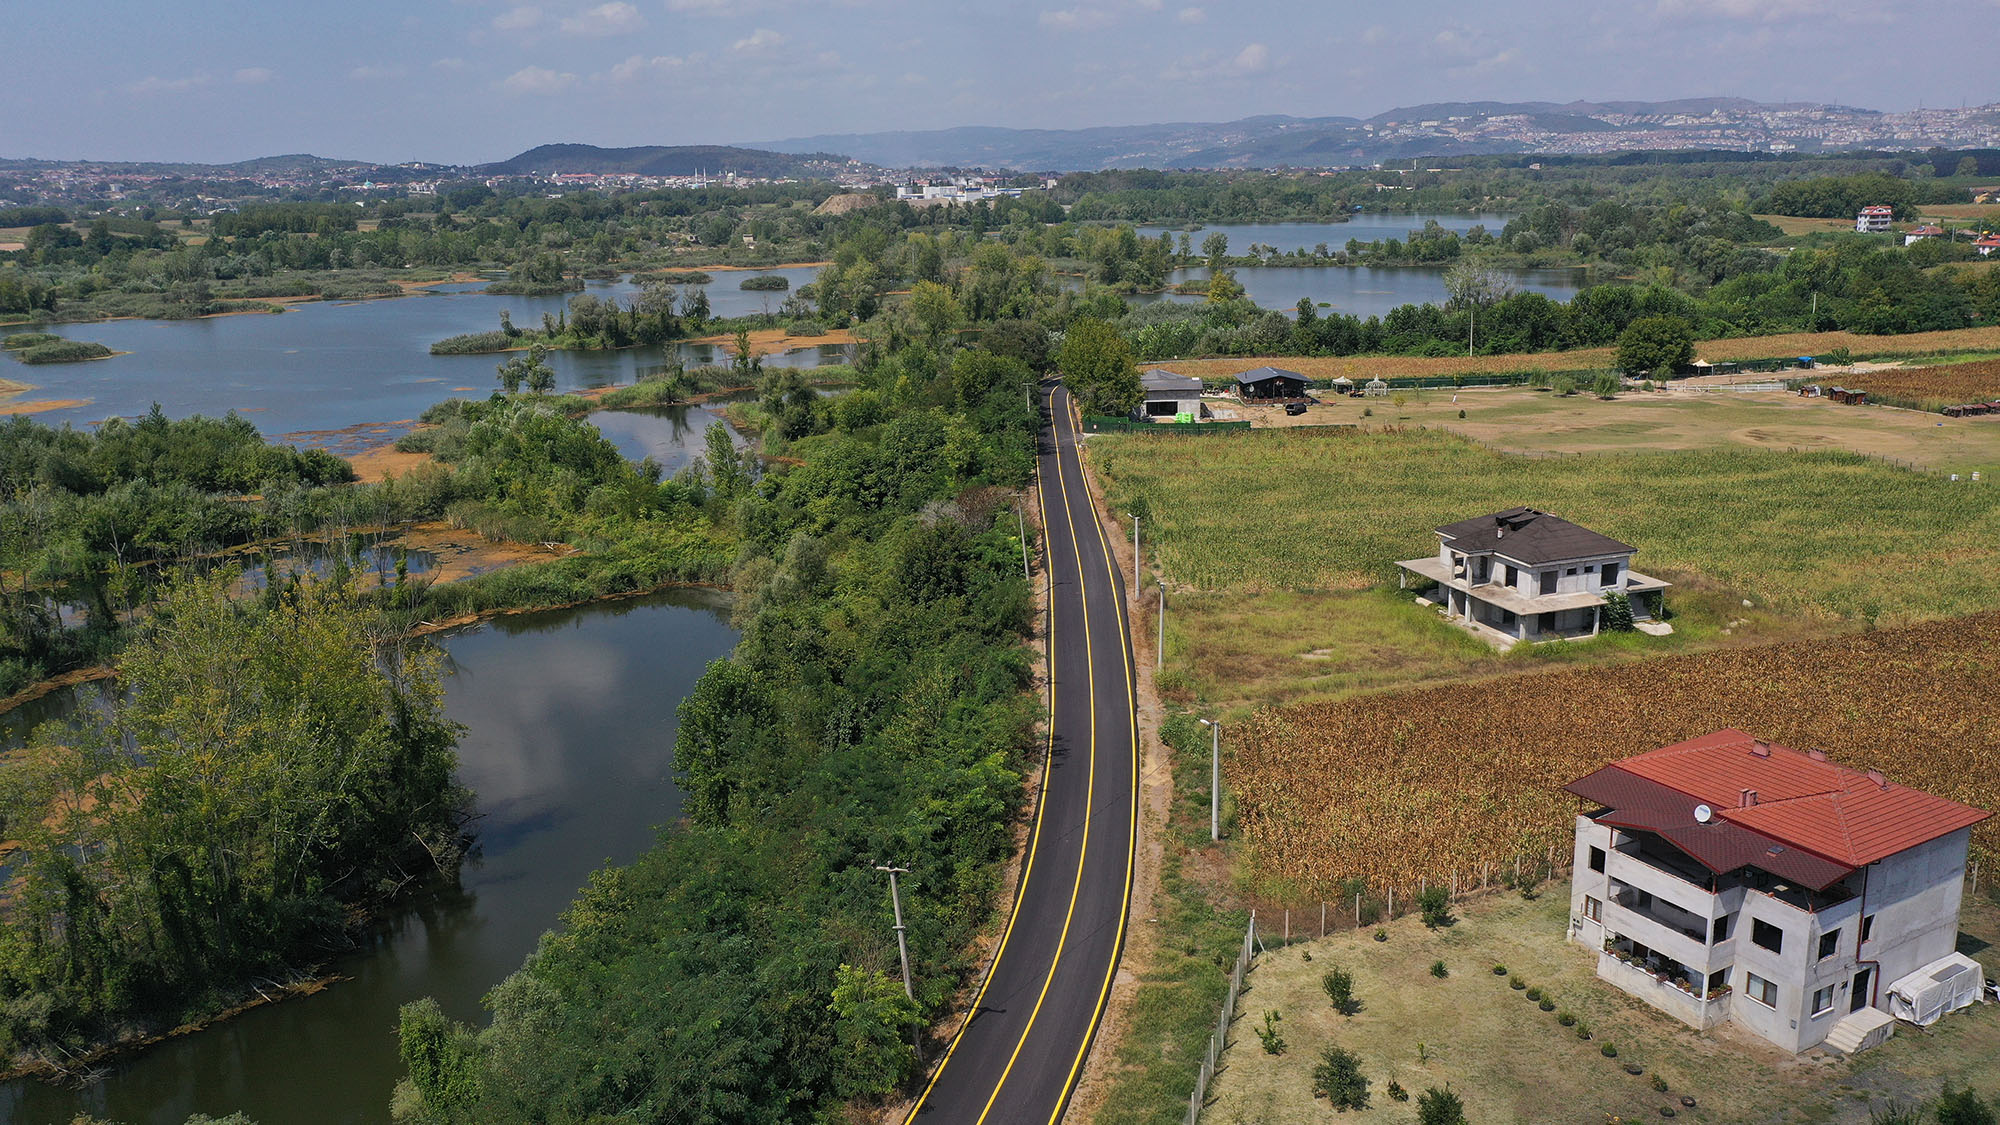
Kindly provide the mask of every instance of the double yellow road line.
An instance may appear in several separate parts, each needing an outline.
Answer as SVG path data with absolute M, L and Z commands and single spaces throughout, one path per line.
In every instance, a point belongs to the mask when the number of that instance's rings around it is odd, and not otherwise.
M 1072 497 L 1064 464 L 1064 446 L 1057 416 L 1068 422 L 1067 404 L 1058 405 L 1056 391 L 1047 396 L 1063 515 L 1068 529 L 1083 617 L 1086 685 L 1090 734 L 1082 839 L 1063 925 L 1034 1006 L 974 1124 L 987 1123 L 1023 1050 L 1032 1036 L 1067 947 L 1090 853 L 1098 745 L 1095 669 L 1089 596 L 1077 527 L 1076 498 Z M 1092 1013 L 1047 1122 L 1053 1125 L 1059 1120 L 1076 1083 L 1107 1004 L 1128 925 L 1136 843 L 1139 758 L 1132 660 L 1123 598 L 1112 597 L 1123 670 L 1122 706 L 1127 720 L 1131 778 L 1118 923 Z M 1007 954 L 1019 914 L 1034 876 L 1047 809 L 1047 783 L 1054 750 L 1056 698 L 1060 683 L 1055 666 L 1056 611 L 1051 597 L 1048 639 L 1051 723 L 1043 767 L 1044 782 L 1019 887 L 998 947 L 970 1009 L 924 1089 L 904 1119 L 906 1125 L 914 1121 L 950 1065 Z M 1075 462 L 1086 519 L 1098 539 L 1107 581 L 1115 594 L 1120 583 L 1114 557 L 1090 498 L 1075 445 L 1073 424 L 1068 455 Z M 1049 511 L 1047 479 L 1038 480 L 1038 493 L 1046 523 Z

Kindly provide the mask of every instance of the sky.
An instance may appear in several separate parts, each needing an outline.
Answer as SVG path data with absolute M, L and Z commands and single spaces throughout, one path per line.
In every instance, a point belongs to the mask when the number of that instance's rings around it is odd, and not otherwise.
M 1480 3 L 1221 0 L 994 0 L 979 4 L 868 0 L 266 0 L 8 0 L 8 73 L 0 85 L 0 157 L 228 162 L 296 151 L 381 162 L 501 160 L 540 143 L 732 144 L 820 134 L 985 125 L 1043 128 L 1233 119 L 1258 114 L 1370 116 L 1402 105 L 1461 100 L 1639 100 L 1715 96 L 1830 102 L 1887 110 L 2000 102 L 2000 70 L 1991 66 L 1991 33 L 2000 27 L 2000 0 L 1486 0 Z

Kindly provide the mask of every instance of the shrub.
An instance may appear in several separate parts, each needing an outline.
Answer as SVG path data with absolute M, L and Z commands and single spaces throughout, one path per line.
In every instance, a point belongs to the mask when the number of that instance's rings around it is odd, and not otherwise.
M 1277 1010 L 1266 1011 L 1262 1027 L 1255 1029 L 1265 1053 L 1273 1055 L 1282 1054 L 1287 1044 L 1275 1027 L 1283 1018 Z
M 60 339 L 54 342 L 31 345 L 16 351 L 16 356 L 22 363 L 31 365 L 76 362 L 106 357 L 113 354 L 113 350 L 101 343 Z
M 760 274 L 745 278 L 739 285 L 739 289 L 751 291 L 780 291 L 789 289 L 790 283 L 786 276 L 771 274 Z
M 1555 1002 L 1546 996 L 1538 1002 L 1539 1009 L 1545 1012 L 1552 1011 L 1556 1008 Z
M 1428 887 L 1419 895 L 1417 900 L 1423 923 L 1428 928 L 1435 929 L 1449 925 L 1455 920 L 1450 912 L 1450 902 L 1449 891 L 1443 887 Z
M 1624 389 L 1623 381 L 1615 374 L 1607 371 L 1599 374 L 1593 382 L 1591 390 L 1594 394 L 1602 398 L 1612 398 Z
M 1504 976 L 1508 975 L 1508 971 L 1505 966 L 1496 964 L 1491 971 L 1497 976 Z
M 1409 1100 L 1409 1093 L 1396 1080 L 1392 1079 L 1386 1085 L 1386 1093 L 1392 1101 L 1405 1102 Z
M 1575 1033 L 1578 1039 L 1586 1041 L 1590 1039 L 1592 1034 L 1587 1024 L 1580 1021 L 1575 1025 Z
M 1938 1125 L 1995 1125 L 1996 1119 L 1993 1109 L 1969 1087 L 1955 1090 L 1947 1083 L 1936 1105 L 1935 1114 Z
M 793 337 L 819 337 L 827 334 L 827 328 L 820 322 L 813 320 L 793 320 L 785 323 L 783 327 L 786 335 Z
M 1538 987 L 1526 988 L 1526 998 L 1532 1001 L 1539 1001 L 1543 996 L 1542 990 Z
M 1463 420 L 1467 417 L 1465 409 L 1460 409 L 1457 415 L 1458 419 Z
M 1417 1106 L 1417 1119 L 1420 1125 L 1467 1125 L 1462 1099 L 1447 1086 L 1443 1090 L 1435 1087 L 1428 1088 L 1419 1096 Z
M 1372 407 L 1364 407 L 1362 415 L 1364 417 L 1372 417 Z
M 437 341 L 430 345 L 429 352 L 433 355 L 488 354 L 506 351 L 514 346 L 513 338 L 503 331 L 495 330 L 487 332 L 460 334 Z
M 1373 940 L 1377 942 L 1385 942 L 1389 939 L 1386 929 L 1379 928 L 1375 931 Z
M 1347 970 L 1336 967 L 1328 970 L 1322 977 L 1322 987 L 1334 1009 L 1344 1015 L 1352 1015 L 1355 1005 L 1352 976 Z
M 1652 1087 L 1655 1091 L 1664 1092 L 1668 1090 L 1668 1084 L 1662 1076 L 1655 1074 L 1651 1080 Z
M 1556 378 L 1552 386 L 1555 393 L 1560 396 L 1571 396 L 1577 393 L 1578 386 L 1577 381 L 1573 376 L 1564 375 Z
M 1621 592 L 1613 592 L 1605 595 L 1602 624 L 1605 631 L 1632 631 L 1635 627 L 1635 621 L 1629 597 Z
M 1607 1043 L 1600 1046 L 1600 1052 L 1604 1057 L 1611 1058 L 1617 1057 L 1618 1051 L 1614 1044 Z
M 1325 1096 L 1337 1110 L 1366 1109 L 1369 1101 L 1368 1079 L 1360 1072 L 1360 1059 L 1351 1052 L 1338 1047 L 1329 1047 L 1323 1054 L 1312 1075 L 1312 1091 L 1315 1097 Z
M 1565 1010 L 1559 1013 L 1557 1017 L 1559 1024 L 1565 1027 L 1570 1027 L 1576 1025 L 1578 1021 L 1574 1013 Z
M 0 349 L 17 350 L 60 341 L 64 338 L 54 333 L 31 331 L 8 334 L 0 342 Z
M 1518 991 L 1523 990 L 1527 988 L 1525 981 L 1517 975 L 1510 975 L 1509 980 L 1509 985 L 1511 989 Z
M 1432 963 L 1429 970 L 1431 976 L 1440 979 L 1446 978 L 1449 974 L 1449 970 L 1442 960 L 1437 960 Z

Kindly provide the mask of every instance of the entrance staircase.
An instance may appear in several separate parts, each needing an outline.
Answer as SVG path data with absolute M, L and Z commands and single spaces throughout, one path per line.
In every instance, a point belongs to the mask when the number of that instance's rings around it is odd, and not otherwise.
M 1895 1021 L 1890 1015 L 1877 1009 L 1863 1008 L 1844 1017 L 1831 1028 L 1823 1044 L 1849 1056 L 1882 1043 L 1893 1034 Z

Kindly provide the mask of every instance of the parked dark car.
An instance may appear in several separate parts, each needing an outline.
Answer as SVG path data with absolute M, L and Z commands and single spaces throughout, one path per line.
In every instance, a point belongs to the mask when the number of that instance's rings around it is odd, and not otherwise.
M 1288 416 L 1297 416 L 1304 415 L 1307 411 L 1307 404 L 1297 402 L 1286 404 L 1285 411 Z

